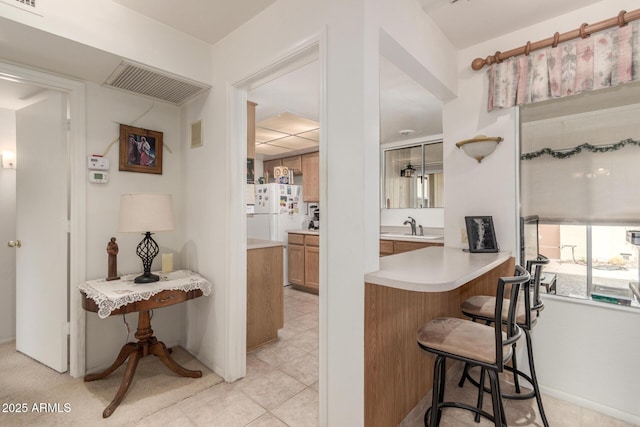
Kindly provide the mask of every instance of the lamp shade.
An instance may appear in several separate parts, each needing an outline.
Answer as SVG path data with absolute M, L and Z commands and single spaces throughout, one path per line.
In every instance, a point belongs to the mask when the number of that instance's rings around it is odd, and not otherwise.
M 170 231 L 174 229 L 174 221 L 172 195 L 168 194 L 142 193 L 134 194 L 121 194 L 118 232 L 153 232 Z

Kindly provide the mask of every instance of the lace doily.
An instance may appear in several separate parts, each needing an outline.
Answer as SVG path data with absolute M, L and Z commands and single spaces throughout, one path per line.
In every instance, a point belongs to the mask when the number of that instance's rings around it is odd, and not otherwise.
M 140 274 L 134 274 L 123 276 L 118 280 L 108 281 L 101 279 L 84 282 L 78 286 L 79 290 L 85 293 L 87 297 L 93 300 L 99 308 L 98 315 L 102 319 L 110 316 L 111 312 L 121 307 L 134 302 L 148 300 L 154 295 L 166 290 L 182 290 L 186 292 L 197 289 L 201 290 L 204 296 L 210 295 L 212 291 L 212 284 L 198 274 L 189 270 L 179 270 L 169 273 L 153 272 L 161 277 L 158 282 L 143 284 L 134 283 L 134 279 Z

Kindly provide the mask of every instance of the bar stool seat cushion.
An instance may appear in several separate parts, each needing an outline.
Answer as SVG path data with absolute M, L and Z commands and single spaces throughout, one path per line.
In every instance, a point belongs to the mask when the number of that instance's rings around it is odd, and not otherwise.
M 455 318 L 436 318 L 422 326 L 417 333 L 417 341 L 425 347 L 437 351 L 460 356 L 480 362 L 492 364 L 496 363 L 495 330 L 493 326 L 488 326 L 463 319 Z M 511 356 L 511 346 L 507 344 L 504 348 L 505 360 Z M 503 340 L 506 340 L 506 334 L 502 332 Z
M 495 297 L 480 295 L 476 295 L 465 300 L 461 306 L 461 311 L 471 317 L 479 317 L 493 320 L 495 311 Z M 519 300 L 516 309 L 516 322 L 521 325 L 525 325 L 526 319 L 525 315 L 526 310 L 524 302 Z M 531 310 L 531 320 L 533 323 L 536 319 L 538 314 L 536 310 Z M 502 315 L 503 319 L 507 318 L 508 306 L 504 306 Z

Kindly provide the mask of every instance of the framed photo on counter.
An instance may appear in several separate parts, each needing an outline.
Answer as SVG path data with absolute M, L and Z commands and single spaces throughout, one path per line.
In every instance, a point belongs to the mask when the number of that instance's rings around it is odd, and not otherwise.
M 465 219 L 466 229 L 469 247 L 469 252 L 474 253 L 487 253 L 498 252 L 498 247 L 494 228 L 493 221 L 491 216 L 466 216 Z

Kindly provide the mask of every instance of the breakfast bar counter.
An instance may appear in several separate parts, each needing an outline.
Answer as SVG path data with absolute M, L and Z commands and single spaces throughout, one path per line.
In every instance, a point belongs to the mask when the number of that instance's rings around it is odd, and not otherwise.
M 376 272 L 365 275 L 365 282 L 405 290 L 420 292 L 441 292 L 453 290 L 498 266 L 509 259 L 511 255 L 507 252 L 489 253 L 468 253 L 459 248 L 433 246 L 387 257 L 380 258 L 380 270 Z
M 426 322 L 438 317 L 462 317 L 460 306 L 463 301 L 473 295 L 495 295 L 498 277 L 513 276 L 515 261 L 508 252 L 490 253 L 467 253 L 458 248 L 442 247 L 429 247 L 422 249 L 380 258 L 380 271 L 365 274 L 365 426 L 385 426 L 398 425 L 432 388 L 434 358 L 419 349 L 416 340 L 416 332 Z

